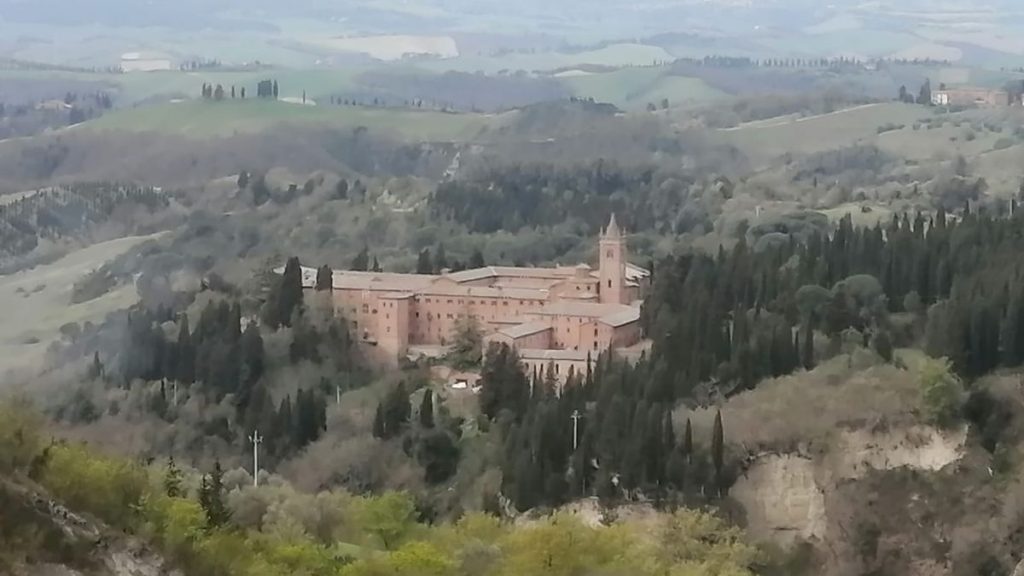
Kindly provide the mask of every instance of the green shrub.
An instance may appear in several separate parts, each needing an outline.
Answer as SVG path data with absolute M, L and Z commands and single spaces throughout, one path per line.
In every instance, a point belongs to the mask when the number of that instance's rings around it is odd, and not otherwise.
M 918 378 L 922 403 L 927 421 L 933 424 L 945 426 L 950 425 L 956 420 L 962 403 L 963 387 L 959 377 L 953 372 L 949 361 L 945 358 L 933 359 L 924 360 L 920 368 Z

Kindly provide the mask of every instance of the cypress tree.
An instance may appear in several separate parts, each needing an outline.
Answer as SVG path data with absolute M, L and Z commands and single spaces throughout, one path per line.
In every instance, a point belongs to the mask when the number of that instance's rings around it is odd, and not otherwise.
M 433 265 L 437 273 L 440 273 L 444 268 L 449 268 L 449 264 L 447 260 L 446 252 L 443 243 L 439 243 Z
M 433 395 L 432 390 L 428 388 L 424 393 L 419 412 L 419 419 L 421 427 L 429 429 L 435 426 L 434 418 Z
M 350 267 L 354 271 L 368 271 L 370 266 L 370 259 L 368 249 L 365 245 L 353 260 Z
M 179 383 L 188 384 L 192 383 L 195 379 L 195 350 L 190 332 L 188 314 L 182 314 L 181 317 L 176 347 L 177 366 L 175 372 L 174 377 Z
M 724 434 L 721 413 L 720 410 L 716 412 L 713 428 L 712 445 L 712 457 L 715 473 L 715 481 L 716 487 L 720 493 L 723 486 L 724 447 Z
M 208 505 L 206 509 L 208 526 L 216 528 L 225 526 L 230 518 L 230 513 L 224 501 L 223 471 L 219 460 L 215 462 L 214 470 L 210 475 L 210 479 L 208 483 Z
M 259 329 L 255 323 L 250 323 L 244 332 L 240 342 L 241 376 L 239 380 L 242 387 L 241 391 L 248 397 L 248 390 L 262 377 L 265 367 L 265 358 L 264 343 Z
M 687 418 L 682 446 L 682 452 L 686 459 L 687 465 L 692 461 L 693 451 L 693 441 L 691 420 Z
M 470 259 L 467 266 L 471 269 L 481 268 L 486 266 L 485 260 L 483 254 L 479 249 L 475 249 L 471 255 Z
M 430 250 L 425 248 L 419 252 L 416 269 L 416 274 L 432 274 L 434 271 L 433 259 L 432 261 Z
M 386 439 L 386 434 L 383 411 L 382 405 L 378 404 L 375 414 L 372 429 L 373 436 L 380 439 Z
M 876 336 L 874 340 L 874 346 L 875 350 L 882 358 L 886 362 L 892 362 L 894 354 L 894 350 L 892 342 L 888 332 L 884 331 L 880 331 Z
M 287 263 L 281 281 L 278 297 L 278 323 L 291 327 L 293 312 L 302 306 L 302 278 L 301 265 L 298 258 L 292 256 Z
M 169 457 L 163 483 L 165 493 L 168 497 L 177 498 L 184 497 L 185 493 L 183 489 L 183 473 L 177 466 L 174 460 L 173 456 Z
M 325 265 L 318 268 L 315 289 L 319 292 L 331 290 L 333 282 L 332 279 L 333 274 L 330 266 Z
M 801 363 L 805 370 L 809 370 L 813 369 L 815 365 L 814 360 L 814 345 L 812 323 L 810 319 L 805 325 L 804 332 L 804 336 L 801 343 L 802 344 L 801 355 Z

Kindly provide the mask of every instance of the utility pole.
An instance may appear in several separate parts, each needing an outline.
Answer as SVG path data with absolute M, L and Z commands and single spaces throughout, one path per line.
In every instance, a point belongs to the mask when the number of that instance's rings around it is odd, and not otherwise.
M 177 407 L 178 401 L 178 383 L 176 379 L 171 382 L 172 383 L 173 395 L 172 393 L 173 401 L 173 405 Z
M 253 483 L 254 487 L 258 487 L 258 474 L 259 470 L 258 461 L 258 446 L 263 442 L 264 438 L 259 434 L 258 430 L 254 430 L 253 434 L 248 437 L 253 446 Z
M 583 417 L 578 410 L 574 410 L 570 418 L 573 420 L 573 451 L 577 450 L 578 444 L 578 420 Z
M 340 385 L 336 385 L 336 405 L 340 405 L 341 388 Z

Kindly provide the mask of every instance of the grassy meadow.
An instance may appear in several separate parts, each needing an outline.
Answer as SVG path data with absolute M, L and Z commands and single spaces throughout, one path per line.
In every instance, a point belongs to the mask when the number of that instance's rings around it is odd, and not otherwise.
M 644 109 L 649 102 L 657 104 L 667 98 L 673 107 L 705 104 L 728 97 L 728 95 L 708 85 L 700 79 L 669 75 L 662 67 L 633 67 L 608 72 L 560 77 L 562 81 L 579 97 L 592 97 L 599 102 L 608 102 L 624 109 Z
M 891 125 L 903 125 L 909 127 L 915 122 L 930 115 L 928 110 L 920 106 L 895 103 L 884 103 L 849 108 L 822 115 L 803 117 L 790 116 L 779 119 L 755 122 L 717 131 L 719 135 L 737 147 L 750 158 L 755 165 L 762 165 L 787 153 L 804 154 L 848 146 L 858 143 L 876 142 L 880 137 L 879 128 Z

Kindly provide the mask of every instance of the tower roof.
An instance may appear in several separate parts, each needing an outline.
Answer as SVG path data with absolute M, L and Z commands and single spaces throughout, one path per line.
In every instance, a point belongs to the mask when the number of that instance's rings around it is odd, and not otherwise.
M 614 212 L 611 215 L 609 223 L 605 231 L 604 236 L 610 238 L 617 238 L 621 236 L 621 232 L 617 224 Z

